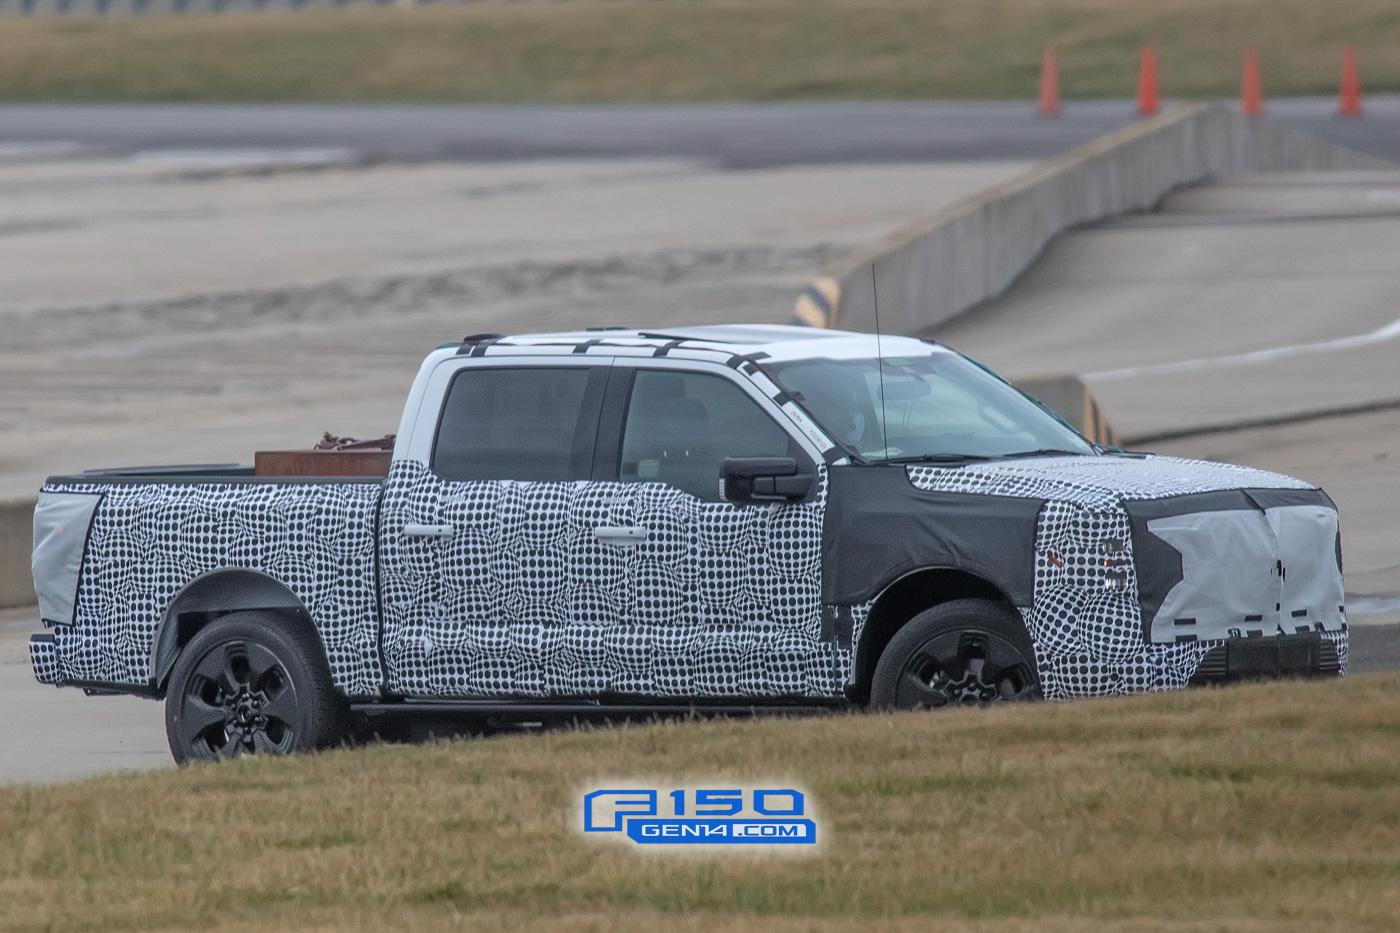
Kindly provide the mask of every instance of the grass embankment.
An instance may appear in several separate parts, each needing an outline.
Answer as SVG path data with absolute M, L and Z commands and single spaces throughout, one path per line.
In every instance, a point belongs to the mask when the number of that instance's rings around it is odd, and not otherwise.
M 379 747 L 290 760 L 258 760 L 46 787 L 0 789 L 0 929 L 223 929 L 535 926 L 546 920 L 599 930 L 710 927 L 738 930 L 928 929 L 994 926 L 999 929 L 1391 929 L 1400 911 L 1400 675 L 1322 684 L 1289 683 L 1083 703 L 924 714 L 669 725 L 511 737 L 417 747 Z M 790 781 L 807 787 L 818 812 L 822 848 L 804 855 L 657 853 L 584 839 L 575 830 L 580 792 L 618 778 L 659 780 L 665 786 Z
M 1367 86 L 1400 88 L 1400 8 L 1387 0 L 1349 0 L 1344 4 L 1297 0 L 937 0 L 570 0 L 563 2 L 481 3 L 456 7 L 75 19 L 8 17 L 0 34 L 0 99 L 126 101 L 401 101 L 663 101 L 849 98 L 1027 98 L 1033 95 L 1042 44 L 1053 41 L 1061 49 L 1064 92 L 1071 97 L 1132 95 L 1139 49 L 1148 40 L 1160 48 L 1165 95 L 1228 96 L 1238 90 L 1242 46 L 1252 43 L 1261 51 L 1266 91 L 1272 94 L 1336 93 L 1341 44 L 1358 45 Z

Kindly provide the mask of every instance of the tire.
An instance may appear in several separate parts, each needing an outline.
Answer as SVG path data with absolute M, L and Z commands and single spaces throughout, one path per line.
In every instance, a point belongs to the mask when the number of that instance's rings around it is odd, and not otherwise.
M 282 755 L 328 747 L 343 737 L 346 719 L 346 704 L 333 688 L 327 659 L 316 635 L 304 626 L 289 625 L 281 618 L 256 612 L 239 612 L 217 619 L 198 632 L 183 649 L 172 671 L 165 701 L 167 739 L 177 764 L 255 754 Z
M 962 599 L 944 603 L 920 613 L 899 629 L 880 655 L 871 685 L 871 706 L 876 709 L 922 709 L 958 705 L 984 706 L 992 703 L 1039 698 L 1040 693 L 1034 649 L 1019 616 L 1006 605 L 985 599 Z

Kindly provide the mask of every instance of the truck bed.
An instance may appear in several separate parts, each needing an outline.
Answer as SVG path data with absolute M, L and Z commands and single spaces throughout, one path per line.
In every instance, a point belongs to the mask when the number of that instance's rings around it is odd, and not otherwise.
M 225 463 L 144 466 L 95 469 L 80 474 L 51 477 L 47 482 L 130 481 L 199 482 L 222 480 L 241 480 L 254 477 L 267 479 L 286 478 L 362 478 L 381 479 L 387 476 L 393 452 L 388 449 L 340 449 L 336 450 L 296 449 L 255 452 L 254 465 Z
M 44 488 L 35 525 L 51 533 L 56 547 L 72 547 L 81 558 L 72 605 L 40 606 L 63 661 L 57 675 L 70 683 L 148 686 L 163 673 L 154 669 L 156 631 L 198 588 L 202 576 L 233 567 L 281 592 L 313 620 L 337 674 L 336 683 L 350 696 L 374 694 L 379 686 L 376 531 L 382 480 L 376 477 L 325 478 L 257 476 L 249 466 L 191 465 L 110 470 L 49 479 Z M 57 581 L 40 592 L 74 592 L 68 581 Z M 61 522 L 43 520 L 46 507 L 70 517 Z M 72 561 L 45 561 L 56 568 L 72 567 Z

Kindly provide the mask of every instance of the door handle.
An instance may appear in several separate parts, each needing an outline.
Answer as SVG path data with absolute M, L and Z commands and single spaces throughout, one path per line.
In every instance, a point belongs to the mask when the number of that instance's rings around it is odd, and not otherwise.
M 645 527 L 637 526 L 602 526 L 594 528 L 594 536 L 606 543 L 622 546 L 636 545 L 645 541 L 649 533 Z
M 405 525 L 402 532 L 404 537 L 420 537 L 442 539 L 447 539 L 453 537 L 456 529 L 451 525 L 435 525 L 411 523 Z

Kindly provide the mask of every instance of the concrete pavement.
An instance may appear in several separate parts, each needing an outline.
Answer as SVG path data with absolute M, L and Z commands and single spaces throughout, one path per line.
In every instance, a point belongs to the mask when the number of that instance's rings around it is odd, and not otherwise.
M 115 770 L 146 770 L 173 766 L 165 739 L 162 703 L 130 697 L 87 697 L 79 690 L 48 687 L 34 681 L 27 650 L 28 634 L 39 630 L 35 609 L 0 612 L 0 709 L 6 710 L 0 728 L 0 783 L 39 782 L 72 779 Z
M 1400 174 L 1367 172 L 1263 176 L 1233 180 L 1168 195 L 1157 212 L 1122 218 L 1063 234 L 1004 296 L 937 330 L 939 337 L 1013 376 L 1048 371 L 1083 373 L 1117 429 L 1134 438 L 1230 425 L 1291 414 L 1400 399 L 1400 381 L 1395 377 L 1400 317 Z
M 1019 164 L 821 164 L 823 153 L 878 160 L 902 149 L 852 137 L 803 159 L 769 148 L 774 132 L 742 107 L 751 134 L 702 132 L 683 114 L 662 144 L 645 143 L 643 128 L 582 138 L 627 160 L 400 166 L 201 181 L 205 156 L 142 158 L 82 151 L 36 162 L 32 153 L 0 161 L 0 231 L 9 259 L 0 269 L 0 494 L 30 494 L 46 473 L 128 463 L 246 460 L 257 447 L 307 444 L 322 431 L 370 435 L 393 430 L 413 368 L 429 346 L 471 331 L 544 329 L 605 322 L 657 325 L 683 320 L 784 320 L 798 289 L 825 260 L 1019 169 Z M 1381 398 L 1394 383 L 1394 348 L 1385 337 L 1335 345 L 1336 341 L 1384 332 L 1400 286 L 1392 242 L 1400 235 L 1397 183 L 1388 176 L 1251 179 L 1171 196 L 1163 212 L 1069 234 L 1006 297 L 951 325 L 939 335 L 1015 376 L 1070 368 L 1089 373 L 1112 421 L 1129 434 L 1192 429 L 1343 400 Z M 1284 427 L 1195 436 L 1159 445 L 1167 451 L 1251 462 L 1322 481 L 1342 506 L 1350 592 L 1377 598 L 1400 592 L 1393 468 L 1400 425 L 1389 411 Z M 0 698 L 14 711 L 0 726 L 0 781 L 56 779 L 120 767 L 168 767 L 159 704 L 125 698 L 90 698 L 33 684 L 24 646 L 32 614 L 0 614 Z M 1357 670 L 1400 663 L 1400 625 L 1357 631 Z M 116 114 L 94 134 L 130 123 L 128 146 L 175 143 L 131 114 Z M 911 113 L 898 107 L 884 113 L 892 139 L 908 138 Z M 282 113 L 280 145 L 310 142 L 293 114 Z M 499 152 L 550 154 L 549 141 L 521 137 Z M 194 133 L 236 132 L 235 114 L 225 129 L 194 121 Z M 1029 121 L 1051 137 L 1075 124 Z M 362 123 L 349 108 L 334 117 L 352 129 Z M 430 125 L 441 113 L 427 107 L 414 119 Z M 715 164 L 772 166 L 738 173 Z M 318 145 L 353 144 L 320 132 Z M 746 137 L 760 152 L 734 149 Z
M 1157 212 L 1120 218 L 1067 233 L 1002 297 L 939 329 L 938 336 L 1013 375 L 1052 369 L 1083 373 L 1122 434 L 1142 437 L 1201 430 L 1323 409 L 1400 400 L 1393 364 L 1400 344 L 1400 253 L 1400 171 L 1262 176 L 1227 181 L 1169 194 Z
M 1173 192 L 1154 213 L 1124 217 L 1064 234 L 1005 295 L 937 329 L 935 336 L 1013 377 L 1058 371 L 1083 373 L 1110 424 L 1134 446 L 1264 467 L 1318 482 L 1335 497 L 1342 514 L 1348 593 L 1353 596 L 1400 595 L 1400 351 L 1400 173 L 1261 175 Z M 1377 411 L 1230 430 L 1231 426 L 1374 405 Z
M 734 172 L 686 161 L 583 161 L 413 165 L 207 180 L 168 174 L 179 162 L 90 157 L 0 164 L 0 233 L 7 257 L 0 269 L 0 497 L 32 494 L 46 474 L 136 463 L 248 461 L 255 448 L 310 445 L 323 431 L 373 437 L 395 430 L 409 382 L 424 354 L 436 344 L 473 332 L 542 330 L 612 322 L 648 326 L 700 321 L 787 321 L 797 292 L 827 259 L 1021 169 L 1022 163 L 813 165 Z
M 33 494 L 48 473 L 132 463 L 247 461 L 258 448 L 310 445 L 323 431 L 371 436 L 394 431 L 415 367 L 434 345 L 472 332 L 542 330 L 611 322 L 653 326 L 684 321 L 786 320 L 797 292 L 828 258 L 1021 169 L 1021 163 L 809 165 L 731 172 L 694 160 L 586 160 L 377 166 L 265 176 L 210 177 L 209 168 L 247 162 L 247 154 L 167 153 L 160 157 L 12 148 L 0 155 L 0 385 L 0 497 Z M 120 768 L 169 767 L 160 703 L 122 697 L 93 698 L 36 684 L 28 667 L 27 636 L 38 628 L 32 609 L 0 615 L 0 782 L 56 780 Z

